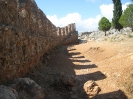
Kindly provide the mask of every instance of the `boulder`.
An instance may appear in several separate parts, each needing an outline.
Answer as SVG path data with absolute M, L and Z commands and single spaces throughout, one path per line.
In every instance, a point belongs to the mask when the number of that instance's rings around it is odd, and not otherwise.
M 67 86 L 67 85 L 71 87 L 73 87 L 75 82 L 75 81 L 74 77 L 63 73 L 60 73 L 60 78 L 59 78 L 62 83 Z
M 19 99 L 18 96 L 18 94 L 15 89 L 9 87 L 3 86 L 5 85 L 0 85 L 0 99 Z
M 101 90 L 99 86 L 97 85 L 95 81 L 87 81 L 84 85 L 84 89 L 89 98 L 91 98 L 97 95 Z
M 75 78 L 71 75 L 68 75 L 62 72 L 60 73 L 58 73 L 54 74 L 53 79 L 50 81 L 52 86 L 54 87 L 54 89 L 61 91 L 71 91 L 73 86 L 74 86 L 75 82 Z
M 29 78 L 20 78 L 16 79 L 12 85 L 12 88 L 16 89 L 19 95 L 19 99 L 44 99 L 45 97 L 43 89 L 35 82 Z

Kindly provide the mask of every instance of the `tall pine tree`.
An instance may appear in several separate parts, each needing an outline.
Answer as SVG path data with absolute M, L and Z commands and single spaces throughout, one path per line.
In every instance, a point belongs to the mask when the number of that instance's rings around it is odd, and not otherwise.
M 121 0 L 112 0 L 114 5 L 113 15 L 112 22 L 114 28 L 119 30 L 120 32 L 120 29 L 124 28 L 122 26 L 119 22 L 119 20 L 122 14 L 122 7 Z

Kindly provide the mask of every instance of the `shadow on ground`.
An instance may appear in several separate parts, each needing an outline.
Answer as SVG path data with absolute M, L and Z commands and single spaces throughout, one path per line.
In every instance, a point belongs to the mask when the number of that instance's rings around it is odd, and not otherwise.
M 93 80 L 96 81 L 105 79 L 107 77 L 100 71 L 98 71 L 91 73 L 84 74 L 84 71 L 83 73 L 81 72 L 80 74 L 80 70 L 89 71 L 89 69 L 96 68 L 97 68 L 96 64 L 88 64 L 92 61 L 85 59 L 85 57 L 79 52 L 73 52 L 77 50 L 72 46 L 63 46 L 59 48 L 58 47 L 58 52 L 54 53 L 53 52 L 50 56 L 50 59 L 46 67 L 42 66 L 36 68 L 34 72 L 31 72 L 31 73 L 27 75 L 34 80 L 41 86 L 44 88 L 46 94 L 46 98 L 44 99 L 89 99 L 87 96 L 87 95 L 83 88 L 84 84 L 89 80 Z M 74 88 L 73 87 L 70 91 L 63 89 L 59 91 L 60 90 L 55 90 L 52 86 L 51 88 L 51 83 L 55 77 L 56 74 L 60 72 L 62 72 L 68 75 L 73 75 L 75 78 L 76 82 Z M 127 99 L 127 98 L 124 93 L 120 90 L 117 91 L 103 94 L 100 94 L 93 98 L 91 99 Z M 71 96 L 72 90 L 76 90 L 74 95 L 76 96 Z M 75 70 L 79 70 L 79 74 L 76 74 Z M 74 64 L 74 62 L 76 62 L 79 64 Z M 56 87 L 58 87 L 57 85 Z
M 123 91 L 119 90 L 118 91 L 110 92 L 111 93 L 100 94 L 93 98 L 91 99 L 127 99 L 127 98 Z

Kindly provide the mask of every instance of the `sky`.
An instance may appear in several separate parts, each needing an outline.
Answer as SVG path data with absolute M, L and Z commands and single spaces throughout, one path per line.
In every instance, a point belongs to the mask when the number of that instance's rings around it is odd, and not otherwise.
M 44 12 L 47 17 L 54 25 L 58 27 L 62 27 L 66 26 L 71 23 L 76 23 L 76 30 L 79 32 L 94 31 L 98 30 L 98 23 L 101 18 L 104 17 L 108 18 L 110 21 L 111 22 L 113 15 L 113 4 L 112 0 L 35 0 L 39 8 Z M 123 12 L 125 10 L 127 6 L 131 1 L 132 0 L 121 0 Z

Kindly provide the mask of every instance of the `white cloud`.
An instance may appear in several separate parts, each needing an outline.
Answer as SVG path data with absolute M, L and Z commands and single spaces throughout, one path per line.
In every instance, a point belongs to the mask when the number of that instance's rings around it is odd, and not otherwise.
M 64 17 L 60 19 L 56 16 L 58 15 L 48 16 L 50 15 L 47 16 L 50 21 L 57 26 L 62 27 L 63 27 L 71 23 L 76 23 L 76 27 L 79 32 L 86 31 L 92 31 L 97 29 L 98 25 L 97 25 L 101 17 L 102 16 L 98 15 L 94 18 L 89 18 L 85 20 L 83 20 L 81 19 L 81 15 L 78 13 L 70 13 Z
M 113 15 L 113 4 L 106 5 L 104 4 L 100 6 L 100 8 L 102 16 L 103 16 L 111 20 Z
M 57 26 L 58 26 L 62 27 L 67 25 L 71 23 L 76 23 L 77 22 L 78 23 L 81 19 L 81 15 L 77 13 L 71 13 L 73 14 L 68 14 L 64 17 L 60 19 L 55 15 L 53 16 L 48 16 L 50 15 L 46 16 Z
M 128 2 L 123 5 L 122 6 L 123 11 L 128 7 L 126 6 L 130 4 L 130 2 Z
M 77 12 L 73 13 L 70 13 L 66 15 L 66 16 L 62 18 L 58 18 L 58 17 L 57 15 L 49 16 L 50 15 L 46 16 L 49 18 L 47 19 L 50 19 L 52 23 L 56 25 L 56 26 L 63 27 L 71 23 L 76 23 L 76 27 L 79 32 L 88 31 L 93 31 L 98 29 L 98 23 L 102 16 L 103 16 L 107 17 L 111 22 L 113 15 L 113 4 L 110 4 L 106 5 L 104 4 L 100 6 L 101 14 L 100 16 L 100 14 L 93 18 L 88 18 L 84 20 L 81 19 L 82 16 L 78 13 Z M 129 2 L 123 5 L 122 6 L 123 10 L 126 9 L 127 4 L 129 4 Z

